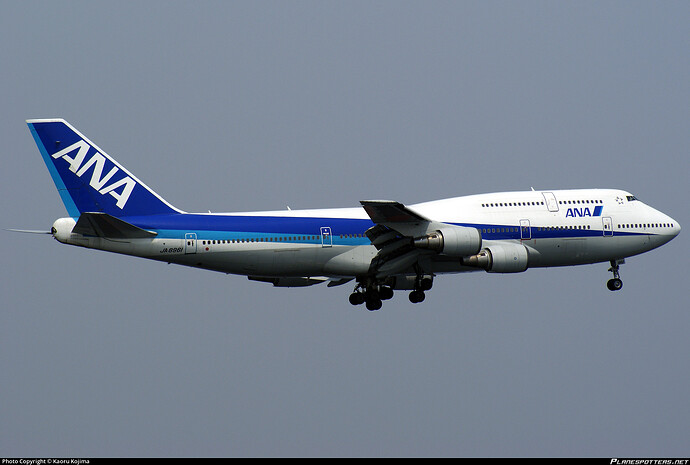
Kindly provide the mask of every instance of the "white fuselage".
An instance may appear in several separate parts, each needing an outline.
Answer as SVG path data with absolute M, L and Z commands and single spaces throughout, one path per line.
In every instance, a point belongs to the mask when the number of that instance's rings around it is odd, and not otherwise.
M 363 233 L 373 225 L 363 208 L 345 208 L 216 214 L 182 214 L 158 225 L 155 217 L 124 218 L 139 227 L 157 233 L 157 237 L 144 239 L 111 239 L 71 233 L 75 220 L 68 218 L 57 220 L 55 236 L 60 242 L 239 275 L 274 277 L 355 277 L 366 274 L 377 250 Z M 604 189 L 533 191 L 480 194 L 409 205 L 409 209 L 437 222 L 478 229 L 482 238 L 482 247 L 498 244 L 523 244 L 528 252 L 529 267 L 561 266 L 593 263 L 620 259 L 645 252 L 665 244 L 679 233 L 680 225 L 667 215 L 641 202 L 625 191 Z M 431 254 L 422 256 L 419 263 L 426 273 L 432 274 L 474 271 L 455 258 Z

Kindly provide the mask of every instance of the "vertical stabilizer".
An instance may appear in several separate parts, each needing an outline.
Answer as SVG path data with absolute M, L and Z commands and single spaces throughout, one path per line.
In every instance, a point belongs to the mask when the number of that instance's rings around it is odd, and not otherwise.
M 36 119 L 26 121 L 54 181 L 69 215 L 76 219 L 82 212 L 97 212 L 106 213 L 115 217 L 181 213 L 172 206 L 79 132 L 63 119 Z

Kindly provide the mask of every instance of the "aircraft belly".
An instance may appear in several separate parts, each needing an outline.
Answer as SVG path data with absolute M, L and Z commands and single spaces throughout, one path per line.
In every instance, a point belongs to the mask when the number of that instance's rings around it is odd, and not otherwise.
M 197 263 L 202 262 L 199 266 L 235 274 L 248 274 L 264 276 L 353 276 L 364 274 L 368 271 L 371 260 L 376 252 L 374 246 L 344 247 L 322 247 L 317 245 L 301 247 L 274 247 L 251 250 L 205 253 L 201 254 Z
M 274 249 L 267 253 L 266 259 L 270 262 L 261 271 L 256 270 L 263 275 L 271 276 L 275 275 L 286 276 L 312 276 L 322 274 L 323 263 L 323 259 L 320 246 L 305 247 L 285 249 Z
M 215 250 L 191 255 L 179 256 L 175 262 L 186 265 L 199 267 L 234 274 L 266 276 L 319 276 L 324 274 L 324 265 L 332 258 L 340 253 L 339 248 L 334 247 L 326 248 L 319 246 L 290 247 L 282 245 L 278 247 L 269 247 L 261 246 L 251 249 L 219 251 Z
M 529 254 L 529 267 L 538 267 L 561 266 L 588 264 L 608 261 L 614 259 L 623 258 L 639 254 L 649 250 L 653 247 L 647 235 L 637 236 L 616 236 L 610 237 L 543 239 L 525 241 Z
M 373 246 L 347 246 L 343 247 L 336 247 L 330 248 L 331 256 L 325 256 L 325 261 L 323 270 L 325 275 L 336 276 L 353 276 L 362 275 L 368 273 L 372 259 L 376 256 L 378 250 Z

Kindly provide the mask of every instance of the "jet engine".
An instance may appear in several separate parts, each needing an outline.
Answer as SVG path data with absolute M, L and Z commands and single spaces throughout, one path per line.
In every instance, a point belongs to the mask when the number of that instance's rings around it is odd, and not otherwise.
M 414 246 L 418 248 L 433 250 L 446 255 L 457 257 L 463 257 L 479 253 L 482 243 L 482 239 L 479 231 L 475 228 L 455 226 L 448 225 L 429 234 L 414 239 Z
M 462 258 L 463 265 L 475 267 L 483 269 L 488 272 L 503 273 L 513 273 L 525 271 L 528 267 L 528 252 L 524 245 L 518 244 L 499 244 L 489 246 L 481 250 L 478 254 Z

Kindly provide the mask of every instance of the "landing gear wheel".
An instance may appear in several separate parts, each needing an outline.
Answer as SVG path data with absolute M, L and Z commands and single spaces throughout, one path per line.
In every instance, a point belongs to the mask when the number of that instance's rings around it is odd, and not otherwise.
M 419 290 L 415 290 L 415 291 L 410 292 L 409 297 L 410 302 L 415 303 L 419 303 L 425 300 L 425 295 L 423 291 Z
M 373 299 L 367 299 L 366 302 L 366 308 L 371 311 L 379 310 L 382 306 L 382 302 L 380 299 L 376 298 L 371 298 Z
M 365 299 L 364 294 L 360 292 L 353 292 L 349 297 L 349 302 L 353 305 L 359 305 L 363 303 L 364 303 Z
M 613 279 L 610 279 L 607 283 L 607 288 L 612 291 L 617 291 L 621 289 L 623 285 L 621 278 L 620 280 L 619 266 L 624 263 L 624 260 L 610 260 L 611 267 L 607 270 L 613 273 Z
M 421 280 L 420 285 L 420 289 L 423 291 L 427 291 L 431 289 L 433 285 L 433 279 L 429 278 L 425 278 Z

